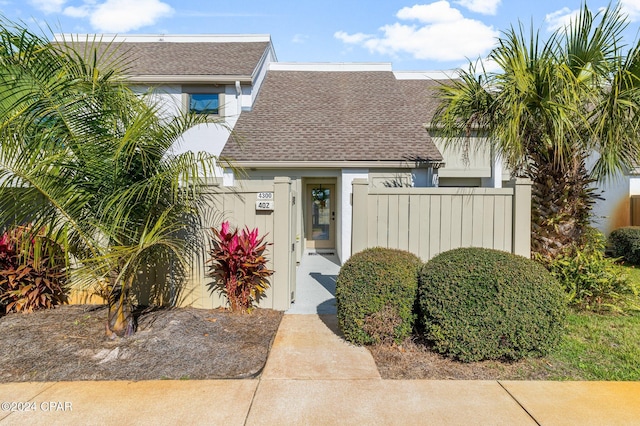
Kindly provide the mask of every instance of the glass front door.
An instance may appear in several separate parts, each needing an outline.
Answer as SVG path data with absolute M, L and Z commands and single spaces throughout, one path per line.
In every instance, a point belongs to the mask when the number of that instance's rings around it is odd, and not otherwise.
M 307 200 L 307 248 L 335 248 L 335 185 L 331 184 L 308 184 L 306 194 Z

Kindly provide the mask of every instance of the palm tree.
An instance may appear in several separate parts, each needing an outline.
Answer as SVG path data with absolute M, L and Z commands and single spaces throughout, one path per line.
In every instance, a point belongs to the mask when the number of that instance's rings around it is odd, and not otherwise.
M 532 251 L 550 260 L 573 243 L 580 242 L 589 223 L 591 208 L 598 195 L 592 185 L 594 181 L 607 178 L 636 166 L 640 155 L 639 120 L 640 102 L 640 42 L 625 53 L 621 35 L 628 23 L 618 7 L 611 7 L 594 15 L 584 4 L 579 14 L 567 27 L 557 30 L 545 42 L 541 42 L 539 32 L 532 31 L 527 37 L 522 28 L 505 31 L 488 57 L 500 67 L 500 72 L 491 72 L 470 65 L 468 71 L 460 71 L 460 78 L 441 86 L 439 94 L 441 104 L 432 121 L 434 132 L 442 134 L 449 144 L 461 143 L 469 150 L 469 136 L 477 134 L 486 137 L 496 153 L 506 161 L 514 176 L 528 177 L 533 181 L 532 226 Z
M 165 117 L 151 98 L 134 94 L 120 77 L 126 66 L 114 53 L 117 47 L 99 51 L 91 42 L 89 48 L 76 52 L 73 42 L 53 44 L 22 26 L 3 21 L 0 33 L 0 191 L 0 221 L 5 227 L 31 221 L 34 230 L 47 229 L 53 239 L 61 243 L 73 258 L 77 267 L 69 274 L 72 284 L 105 282 L 109 304 L 108 334 L 127 335 L 134 331 L 129 291 L 139 278 L 138 271 L 171 266 L 171 280 L 185 276 L 193 253 L 201 247 L 197 238 L 203 197 L 200 182 L 215 171 L 215 157 L 206 153 L 173 155 L 171 148 L 190 127 L 205 122 L 206 118 L 194 115 Z

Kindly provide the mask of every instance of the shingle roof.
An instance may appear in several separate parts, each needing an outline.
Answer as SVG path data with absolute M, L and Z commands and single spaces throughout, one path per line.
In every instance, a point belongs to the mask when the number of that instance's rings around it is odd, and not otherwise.
M 430 161 L 442 161 L 442 157 L 423 126 L 431 117 L 423 115 L 430 109 L 417 106 L 424 102 L 431 102 L 427 97 L 429 82 L 424 80 L 419 82 L 427 88 L 413 92 L 403 81 L 397 80 L 392 72 L 382 71 L 288 71 L 270 70 L 267 75 L 252 111 L 242 113 L 235 127 L 240 144 L 231 137 L 222 151 L 222 157 L 241 162 L 262 161 L 405 161 L 409 160 Z
M 144 75 L 155 76 L 169 76 L 218 75 L 251 76 L 269 45 L 271 45 L 267 42 L 166 42 L 115 42 L 110 46 L 121 50 L 129 62 L 127 67 L 126 74 L 136 76 Z M 74 48 L 83 49 L 86 43 L 82 42 L 73 42 Z M 110 45 L 108 42 L 97 44 L 103 49 Z

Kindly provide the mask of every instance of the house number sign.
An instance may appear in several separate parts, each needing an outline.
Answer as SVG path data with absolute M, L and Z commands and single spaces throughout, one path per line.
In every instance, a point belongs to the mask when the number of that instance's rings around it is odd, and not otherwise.
M 257 194 L 256 210 L 274 210 L 274 192 L 261 192 Z

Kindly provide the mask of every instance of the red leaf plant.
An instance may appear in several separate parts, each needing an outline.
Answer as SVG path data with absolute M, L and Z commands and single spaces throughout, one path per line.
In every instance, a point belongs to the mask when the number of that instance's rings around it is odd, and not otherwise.
M 220 229 L 211 228 L 213 235 L 209 262 L 209 275 L 216 279 L 212 286 L 226 296 L 229 304 L 230 310 L 236 312 L 249 312 L 260 299 L 269 286 L 267 278 L 275 272 L 266 268 L 267 260 L 264 255 L 268 243 L 263 242 L 267 234 L 259 238 L 257 228 L 251 230 L 247 227 L 240 231 L 237 228 L 230 233 L 230 223 L 226 221 L 221 224 Z
M 34 236 L 30 231 L 30 226 L 26 225 L 4 232 L 0 238 L 0 304 L 0 308 L 7 312 L 14 311 L 30 312 L 35 309 L 49 308 L 67 301 L 66 274 L 65 270 L 66 262 L 64 251 L 59 245 L 48 238 L 41 232 Z

